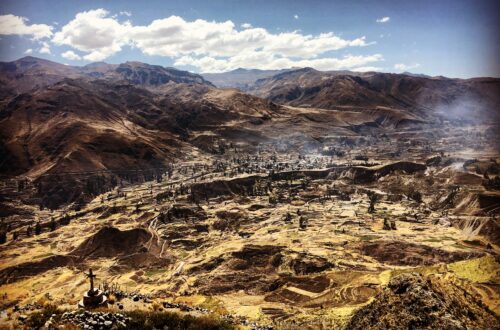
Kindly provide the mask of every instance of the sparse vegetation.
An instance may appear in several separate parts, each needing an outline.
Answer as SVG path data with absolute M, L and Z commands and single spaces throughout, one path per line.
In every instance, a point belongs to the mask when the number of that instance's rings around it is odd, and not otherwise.
M 40 221 L 36 222 L 35 227 L 35 235 L 40 235 L 42 231 L 42 228 L 40 222 L 38 222 Z
M 1 304 L 10 323 L 40 329 L 54 313 L 54 327 L 61 325 L 62 305 L 73 309 L 90 287 L 82 270 L 93 267 L 99 299 L 107 295 L 109 311 L 124 313 L 132 319 L 127 325 L 113 324 L 116 329 L 232 329 L 242 325 L 265 330 L 249 323 L 272 324 L 277 328 L 338 328 L 361 310 L 360 323 L 352 326 L 366 329 L 381 320 L 381 328 L 396 328 L 397 323 L 383 323 L 385 312 L 404 311 L 402 319 L 410 329 L 444 311 L 468 324 L 462 315 L 487 319 L 488 308 L 498 312 L 497 304 L 499 229 L 498 156 L 497 125 L 451 118 L 436 105 L 449 104 L 465 93 L 480 92 L 482 104 L 491 105 L 491 92 L 499 82 L 493 78 L 484 81 L 376 73 L 320 72 L 310 69 L 286 70 L 278 78 L 262 79 L 252 92 L 268 96 L 268 100 L 233 89 L 219 89 L 190 73 L 132 62 L 120 65 L 96 64 L 76 70 L 71 66 L 51 67 L 50 81 L 43 80 L 46 63 L 31 59 L 7 65 L 2 104 L 0 154 L 6 156 L 0 167 L 6 174 L 0 183 Z M 481 298 L 481 304 L 463 303 L 467 295 Z M 449 295 L 464 312 L 446 306 Z M 421 294 L 435 303 L 429 306 L 419 300 Z M 411 307 L 422 317 L 412 322 Z M 416 90 L 427 94 L 415 102 Z M 400 274 L 407 280 L 392 282 Z
M 52 316 L 52 315 L 56 315 L 56 320 L 59 319 L 62 312 L 57 306 L 50 304 L 46 304 L 42 310 L 31 313 L 24 324 L 28 329 L 42 329 L 45 324 Z
M 226 322 L 214 317 L 208 317 L 204 316 L 200 317 L 196 317 L 189 315 L 184 316 L 177 313 L 150 311 L 136 311 L 127 312 L 126 315 L 132 319 L 128 325 L 127 323 L 127 329 L 147 330 L 162 329 L 166 328 L 171 329 L 210 330 L 226 330 L 235 329 L 235 327 Z
M 133 310 L 124 313 L 129 319 L 125 328 L 119 326 L 115 326 L 116 329 L 131 329 L 152 330 L 156 329 L 201 330 L 228 330 L 237 329 L 232 325 L 214 316 L 199 316 L 183 315 L 179 313 L 171 312 L 164 312 L 157 310 L 153 311 Z M 53 326 L 57 327 L 59 325 L 66 329 L 72 329 L 77 327 L 72 327 L 70 323 L 66 323 L 60 318 L 64 311 L 53 305 L 45 305 L 42 310 L 31 313 L 26 320 L 22 324 L 29 329 L 42 329 L 50 318 L 53 322 Z M 104 309 L 102 311 L 106 312 L 108 310 Z
M 368 214 L 369 213 L 374 213 L 375 211 L 375 206 L 378 200 L 379 200 L 379 196 L 376 193 L 370 192 L 368 193 L 367 193 L 369 200 Z

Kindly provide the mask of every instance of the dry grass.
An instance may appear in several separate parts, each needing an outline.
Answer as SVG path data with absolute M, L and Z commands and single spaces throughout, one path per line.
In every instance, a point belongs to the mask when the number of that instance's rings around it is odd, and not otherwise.
M 196 317 L 189 315 L 182 315 L 177 313 L 165 312 L 156 312 L 141 311 L 140 310 L 128 312 L 125 314 L 133 320 L 127 325 L 127 329 L 133 330 L 134 329 L 140 330 L 169 329 L 174 330 L 174 329 L 205 330 L 226 330 L 235 329 L 235 327 L 224 321 L 215 317 L 204 316 L 200 317 Z
M 491 283 L 500 284 L 500 265 L 494 256 L 489 255 L 484 257 L 476 259 L 468 260 L 461 261 L 447 265 L 448 269 L 454 272 L 458 277 L 463 278 L 475 283 Z

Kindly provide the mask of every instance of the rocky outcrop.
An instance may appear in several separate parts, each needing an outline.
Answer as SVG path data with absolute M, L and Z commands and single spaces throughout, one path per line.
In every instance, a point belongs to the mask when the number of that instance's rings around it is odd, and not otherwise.
M 463 286 L 457 278 L 434 276 L 424 277 L 416 273 L 398 275 L 392 279 L 384 290 L 378 295 L 372 303 L 356 312 L 345 328 L 351 330 L 364 329 L 445 329 L 449 330 L 482 329 L 499 329 L 500 318 L 482 304 L 478 298 Z
M 305 254 L 300 254 L 297 258 L 293 258 L 290 262 L 290 267 L 294 270 L 295 274 L 299 275 L 303 275 L 321 272 L 333 268 L 335 265 L 327 260 L 327 259 L 322 257 Z

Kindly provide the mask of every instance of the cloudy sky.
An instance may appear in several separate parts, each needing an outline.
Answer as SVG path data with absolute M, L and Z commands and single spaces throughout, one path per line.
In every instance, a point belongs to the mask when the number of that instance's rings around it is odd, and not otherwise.
M 9 61 L 28 55 L 40 57 L 72 65 L 83 65 L 98 61 L 117 63 L 133 60 L 190 70 L 196 72 L 219 72 L 242 68 L 275 69 L 309 66 L 321 70 L 374 70 L 388 72 L 410 72 L 466 78 L 476 76 L 500 76 L 499 1 L 471 0 L 369 1 L 365 0 L 325 1 L 314 0 L 218 1 L 194 0 L 170 1 L 101 1 L 1 0 L 0 5 L 0 61 Z

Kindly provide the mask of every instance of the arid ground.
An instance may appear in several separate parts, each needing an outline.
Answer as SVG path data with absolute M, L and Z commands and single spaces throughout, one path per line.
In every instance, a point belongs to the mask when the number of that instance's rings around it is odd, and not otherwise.
M 500 192 L 498 79 L 484 81 L 491 93 L 478 82 L 363 73 L 320 77 L 315 69 L 278 73 L 300 83 L 300 87 L 275 86 L 284 77 L 262 79 L 247 91 L 217 88 L 199 76 L 157 82 L 165 71 L 133 62 L 122 65 L 132 71 L 119 71 L 116 67 L 100 68 L 101 77 L 86 76 L 91 67 L 62 73 L 45 63 L 35 64 L 54 74 L 31 89 L 26 87 L 27 81 L 9 76 L 13 69 L 5 64 L 2 79 L 10 81 L 0 113 L 2 167 L 1 212 L 5 241 L 0 247 L 0 328 L 22 328 L 25 318 L 51 304 L 63 310 L 73 311 L 89 286 L 85 273 L 90 267 L 97 276 L 96 284 L 114 298 L 107 311 L 172 310 L 184 314 L 221 316 L 244 328 L 309 329 L 378 329 L 387 328 L 498 329 L 500 317 Z M 473 111 L 485 121 L 442 110 L 441 100 L 463 92 L 487 94 Z M 429 103 L 407 101 L 416 98 L 414 89 L 404 90 L 413 83 Z M 138 82 L 130 77 L 149 77 Z M 362 92 L 351 84 L 364 85 Z

